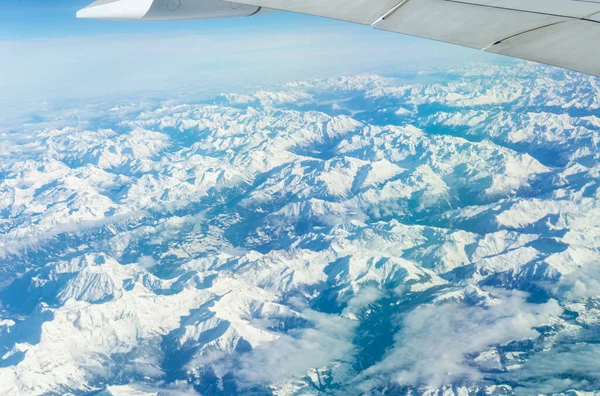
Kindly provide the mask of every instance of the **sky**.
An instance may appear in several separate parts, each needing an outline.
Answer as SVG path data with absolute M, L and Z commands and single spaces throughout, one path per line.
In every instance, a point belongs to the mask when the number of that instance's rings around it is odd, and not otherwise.
M 8 1 L 0 6 L 2 10 L 0 14 L 0 39 L 5 40 L 17 39 L 48 38 L 112 34 L 119 34 L 185 32 L 193 31 L 209 33 L 215 29 L 224 29 L 242 27 L 259 31 L 264 29 L 281 28 L 299 23 L 303 25 L 317 25 L 322 24 L 323 19 L 309 18 L 289 13 L 280 13 L 277 18 L 268 18 L 266 24 L 264 18 L 246 18 L 203 21 L 189 21 L 138 23 L 88 20 L 76 19 L 75 15 L 78 10 L 93 2 L 93 0 L 55 0 L 51 1 L 37 0 Z
M 459 65 L 467 62 L 497 60 L 501 57 L 459 47 L 387 32 L 378 31 L 366 26 L 289 13 L 277 13 L 246 18 L 202 21 L 154 22 L 113 22 L 75 19 L 76 11 L 86 6 L 91 0 L 29 0 L 2 2 L 0 16 L 0 75 L 5 76 L 0 82 L 0 116 L 5 124 L 18 122 L 25 115 L 46 111 L 49 104 L 86 103 L 92 101 L 147 97 L 185 97 L 206 96 L 230 92 L 240 93 L 261 88 L 270 89 L 278 84 L 296 80 L 354 74 L 396 74 L 416 71 L 446 64 Z

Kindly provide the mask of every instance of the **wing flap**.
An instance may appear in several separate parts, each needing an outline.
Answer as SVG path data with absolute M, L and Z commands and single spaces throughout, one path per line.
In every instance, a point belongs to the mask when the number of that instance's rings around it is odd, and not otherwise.
M 378 29 L 417 36 L 479 49 L 483 49 L 499 41 L 526 31 L 557 23 L 567 21 L 565 17 L 525 12 L 521 12 L 504 9 L 443 0 L 410 0 L 375 27 Z
M 598 46 L 598 40 L 600 36 L 600 23 L 583 20 L 570 20 L 570 21 L 528 32 L 508 39 L 489 48 L 488 51 L 514 57 L 557 66 L 590 74 L 600 76 L 600 53 Z
M 464 1 L 442 0 L 410 0 L 375 27 L 379 29 L 412 35 L 484 50 L 495 53 L 551 65 L 595 75 L 600 75 L 600 53 L 599 49 L 600 25 L 595 19 L 600 19 L 600 3 L 593 1 L 551 0 L 542 1 L 534 0 L 472 0 Z
M 501 8 L 510 10 L 552 15 L 561 16 L 580 19 L 600 11 L 600 2 L 589 0 L 582 1 L 568 0 L 465 0 L 461 2 L 496 8 Z
M 585 19 L 597 22 L 600 22 L 600 12 L 592 15 L 591 15 Z

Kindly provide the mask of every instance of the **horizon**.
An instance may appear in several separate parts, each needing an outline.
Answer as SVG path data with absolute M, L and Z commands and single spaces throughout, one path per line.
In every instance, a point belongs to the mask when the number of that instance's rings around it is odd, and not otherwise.
M 233 19 L 169 22 L 115 22 L 76 19 L 75 12 L 91 1 L 71 1 L 53 5 L 37 0 L 29 3 L 10 3 L 0 17 L 0 74 L 11 77 L 0 80 L 0 88 L 4 94 L 0 102 L 0 113 L 5 125 L 26 118 L 48 104 L 60 106 L 68 102 L 88 103 L 113 98 L 139 100 L 147 96 L 177 97 L 188 93 L 207 96 L 230 92 L 248 92 L 257 88 L 269 89 L 291 81 L 367 73 L 389 75 L 480 62 L 495 64 L 512 63 L 512 59 L 424 39 L 375 30 L 367 26 L 284 12 Z

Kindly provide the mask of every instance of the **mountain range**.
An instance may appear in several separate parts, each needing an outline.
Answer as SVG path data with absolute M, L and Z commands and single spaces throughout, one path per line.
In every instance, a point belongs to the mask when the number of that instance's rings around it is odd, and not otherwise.
M 320 395 L 528 395 L 535 394 L 584 395 L 600 393 L 600 79 L 523 62 L 508 67 L 485 64 L 404 75 L 363 75 L 287 83 L 275 90 L 222 95 L 202 101 L 107 106 L 96 112 L 73 109 L 37 116 L 3 134 L 0 144 L 0 393 L 19 395 L 73 394 L 126 395 Z

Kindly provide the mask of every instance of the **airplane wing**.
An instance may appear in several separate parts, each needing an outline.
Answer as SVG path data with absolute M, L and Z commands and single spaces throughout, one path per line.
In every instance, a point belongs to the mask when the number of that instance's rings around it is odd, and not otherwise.
M 177 16 L 169 19 L 203 19 L 202 12 L 217 7 L 233 10 L 236 6 L 241 7 L 237 13 L 223 15 L 214 12 L 207 17 L 219 17 L 242 16 L 275 10 L 289 11 L 347 21 L 371 26 L 377 29 L 412 35 L 547 64 L 590 74 L 600 76 L 600 0 L 238 0 L 238 4 L 215 0 L 99 0 L 91 6 L 135 4 L 147 6 L 149 18 L 145 16 L 136 19 L 160 19 L 164 16 Z M 201 10 L 194 14 L 185 10 Z M 173 7 L 176 11 L 167 11 Z

